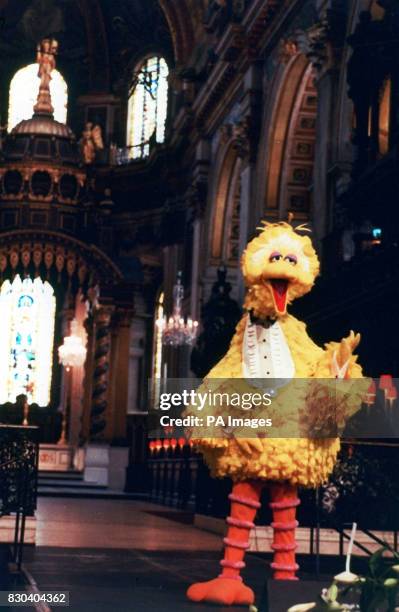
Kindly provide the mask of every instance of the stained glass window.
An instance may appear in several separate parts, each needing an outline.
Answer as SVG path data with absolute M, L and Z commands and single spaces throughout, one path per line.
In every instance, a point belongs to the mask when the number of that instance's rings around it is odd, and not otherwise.
M 17 71 L 11 81 L 9 93 L 8 130 L 9 131 L 22 120 L 30 118 L 33 114 L 33 108 L 36 103 L 39 90 L 40 80 L 38 76 L 38 64 L 34 63 L 24 67 Z M 59 71 L 55 69 L 51 73 L 50 89 L 52 104 L 54 108 L 54 118 L 61 123 L 66 123 L 67 111 L 68 94 L 67 85 L 63 77 Z
M 127 138 L 127 145 L 130 149 L 129 158 L 134 159 L 144 157 L 149 154 L 150 140 L 160 143 L 164 142 L 165 130 L 165 123 L 167 115 L 168 89 L 168 78 L 169 70 L 166 62 L 163 57 L 154 56 L 146 60 L 135 74 L 134 82 L 129 96 L 128 105 Z
M 50 398 L 51 377 L 53 352 L 55 311 L 56 307 L 54 292 L 50 284 L 37 278 L 33 281 L 29 278 L 22 280 L 18 274 L 12 282 L 5 280 L 0 289 L 0 403 L 14 402 L 19 394 L 27 395 L 29 404 L 33 402 L 41 406 L 48 405 Z

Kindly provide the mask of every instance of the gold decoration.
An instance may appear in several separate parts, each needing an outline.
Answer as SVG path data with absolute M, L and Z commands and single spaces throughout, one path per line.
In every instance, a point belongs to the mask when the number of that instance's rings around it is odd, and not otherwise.
M 44 254 L 44 262 L 48 272 L 52 266 L 54 261 L 54 254 L 52 249 L 50 248 L 52 247 L 47 247 L 47 248 Z
M 54 109 L 51 102 L 50 88 L 51 73 L 55 68 L 56 64 L 55 57 L 58 51 L 58 42 L 54 39 L 44 39 L 37 45 L 37 61 L 39 65 L 38 76 L 41 79 L 37 101 L 33 111 L 37 113 L 54 114 Z
M 80 144 L 82 156 L 86 164 L 92 164 L 95 160 L 96 155 L 96 151 L 104 149 L 104 146 L 102 136 L 102 131 L 100 125 L 95 125 L 91 122 L 87 122 L 83 131 L 81 141 L 80 139 Z
M 14 272 L 19 262 L 19 254 L 17 251 L 13 250 L 10 254 L 10 264 Z
M 0 256 L 0 271 L 2 275 L 5 271 L 7 267 L 8 263 L 7 256 L 3 253 L 1 253 Z

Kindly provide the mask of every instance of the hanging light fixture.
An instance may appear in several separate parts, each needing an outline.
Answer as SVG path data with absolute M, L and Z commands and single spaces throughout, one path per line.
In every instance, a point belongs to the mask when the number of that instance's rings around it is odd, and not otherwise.
M 78 334 L 78 324 L 75 318 L 71 323 L 71 335 L 64 338 L 64 343 L 58 348 L 59 360 L 62 365 L 68 370 L 72 367 L 77 367 L 82 366 L 86 358 L 86 349 L 83 344 L 81 337 Z
M 64 384 L 64 395 L 62 403 L 62 424 L 61 435 L 58 444 L 64 446 L 68 444 L 68 439 L 67 432 L 70 407 L 71 379 L 72 368 L 82 366 L 85 361 L 87 351 L 79 334 L 79 328 L 77 320 L 73 318 L 70 328 L 70 335 L 64 338 L 64 343 L 58 349 L 59 361 L 65 369 L 66 377 Z
M 198 333 L 198 322 L 189 317 L 186 321 L 182 313 L 182 307 L 184 296 L 184 289 L 181 278 L 182 273 L 178 271 L 177 280 L 173 290 L 173 313 L 168 319 L 165 315 L 156 321 L 157 327 L 162 331 L 162 344 L 176 347 L 184 345 L 192 345 Z

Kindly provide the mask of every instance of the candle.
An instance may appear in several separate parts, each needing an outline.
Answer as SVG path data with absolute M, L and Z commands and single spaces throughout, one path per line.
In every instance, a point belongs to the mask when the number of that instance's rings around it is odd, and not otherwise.
M 351 533 L 350 539 L 347 551 L 346 560 L 345 571 L 335 576 L 334 579 L 338 582 L 348 584 L 358 581 L 358 576 L 350 571 L 350 564 L 351 556 L 353 548 L 355 536 L 357 528 L 357 523 L 353 523 Z

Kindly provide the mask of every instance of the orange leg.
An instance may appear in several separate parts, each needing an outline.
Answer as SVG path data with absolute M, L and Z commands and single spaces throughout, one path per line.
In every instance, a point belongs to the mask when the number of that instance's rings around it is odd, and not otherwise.
M 296 572 L 299 568 L 295 561 L 295 551 L 297 547 L 295 537 L 295 530 L 298 524 L 296 520 L 296 507 L 299 505 L 300 501 L 297 495 L 297 488 L 293 485 L 281 483 L 273 483 L 270 488 L 271 498 L 270 506 L 273 512 L 273 520 L 272 525 L 274 532 L 274 537 L 272 545 L 274 552 L 274 559 L 271 566 L 274 571 L 273 578 L 280 580 L 297 580 Z
M 217 578 L 210 581 L 192 585 L 187 592 L 187 597 L 191 600 L 197 602 L 206 602 L 224 605 L 251 605 L 254 601 L 254 594 L 252 590 L 243 584 L 240 572 L 245 565 L 244 560 L 245 551 L 249 546 L 249 535 L 257 510 L 260 506 L 259 500 L 262 487 L 261 482 L 243 482 L 235 484 L 229 498 L 231 502 L 231 515 L 226 519 L 228 526 L 227 536 L 224 538 L 225 550 L 224 558 L 221 562 L 222 572 Z

